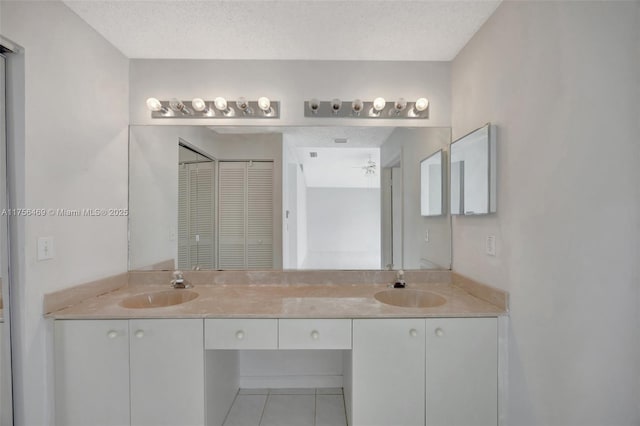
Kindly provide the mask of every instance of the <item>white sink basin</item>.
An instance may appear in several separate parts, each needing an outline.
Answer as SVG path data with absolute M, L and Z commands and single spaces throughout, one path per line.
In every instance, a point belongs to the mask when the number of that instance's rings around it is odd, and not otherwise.
M 375 299 L 383 303 L 395 306 L 411 308 L 426 308 L 439 306 L 446 303 L 446 299 L 439 295 L 428 291 L 409 289 L 391 289 L 387 290 L 381 291 L 374 295 Z
M 192 300 L 198 297 L 198 293 L 192 291 L 175 289 L 177 290 L 170 290 L 157 292 L 145 293 L 125 298 L 119 303 L 122 307 L 135 309 L 146 308 L 157 308 L 178 305 Z

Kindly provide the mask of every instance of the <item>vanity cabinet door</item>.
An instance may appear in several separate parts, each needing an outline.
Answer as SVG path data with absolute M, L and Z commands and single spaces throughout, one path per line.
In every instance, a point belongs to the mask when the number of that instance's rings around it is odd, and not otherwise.
M 204 426 L 204 368 L 203 319 L 148 319 L 148 320 L 129 320 L 130 338 L 131 426 Z
M 463 425 L 484 426 L 497 426 L 497 420 L 497 318 L 435 318 L 426 320 L 427 333 L 426 368 L 426 426 L 459 426 Z
M 127 320 L 56 320 L 54 325 L 55 353 L 55 406 L 56 426 L 119 426 L 128 425 L 130 420 L 129 401 L 129 336 Z
M 352 380 L 352 426 L 423 426 L 425 421 L 425 319 L 363 319 L 353 321 Z

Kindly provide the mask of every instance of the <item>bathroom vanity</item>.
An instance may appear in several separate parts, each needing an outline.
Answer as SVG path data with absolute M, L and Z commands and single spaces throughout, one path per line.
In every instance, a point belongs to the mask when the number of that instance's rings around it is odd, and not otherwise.
M 395 306 L 377 301 L 376 294 L 389 290 L 384 283 L 309 285 L 283 284 L 261 285 L 244 284 L 198 285 L 188 290 L 170 290 L 174 292 L 194 291 L 198 295 L 189 301 L 168 306 L 125 309 L 126 301 L 167 291 L 167 285 L 130 283 L 125 287 L 48 314 L 54 320 L 55 350 L 56 425 L 196 425 L 221 426 L 240 387 L 239 366 L 241 351 L 324 351 L 341 351 L 343 358 L 343 385 L 349 425 L 372 426 L 462 425 L 498 425 L 498 391 L 499 319 L 507 313 L 506 305 L 499 306 L 468 293 L 469 288 L 445 282 L 430 282 L 391 291 L 426 293 L 442 297 L 445 301 L 437 306 L 417 307 Z

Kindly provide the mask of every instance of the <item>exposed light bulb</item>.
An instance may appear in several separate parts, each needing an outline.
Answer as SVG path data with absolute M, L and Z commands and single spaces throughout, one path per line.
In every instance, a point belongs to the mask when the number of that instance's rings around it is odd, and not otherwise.
M 360 99 L 355 99 L 352 103 L 352 110 L 355 114 L 359 114 L 362 110 L 364 106 L 363 101 Z
M 377 97 L 379 98 L 375 98 L 373 102 L 373 106 L 374 110 L 378 112 L 383 110 L 385 108 L 386 104 L 386 100 L 382 97 Z
M 191 103 L 192 103 L 192 106 L 195 111 L 202 112 L 208 110 L 206 103 L 202 98 L 194 98 Z
M 341 108 L 342 107 L 342 103 L 340 99 L 336 98 L 334 98 L 331 102 L 331 109 L 334 114 L 338 112 Z
M 161 102 L 156 98 L 151 97 L 146 100 L 146 105 L 149 110 L 153 112 L 159 112 L 165 110 L 166 112 L 166 108 L 162 106 Z
M 429 105 L 429 101 L 425 98 L 420 98 L 416 100 L 414 108 L 417 112 L 421 112 L 425 110 L 426 110 Z
M 320 106 L 320 102 L 319 100 L 314 98 L 309 101 L 309 107 L 312 113 L 316 114 L 318 111 Z
M 403 98 L 399 98 L 394 104 L 394 110 L 398 113 L 404 110 L 407 106 L 407 101 Z
M 189 109 L 180 101 L 176 98 L 172 98 L 169 103 L 170 108 L 175 111 L 180 112 L 186 115 L 190 113 Z
M 265 112 L 269 112 L 271 108 L 271 104 L 269 98 L 267 97 L 262 97 L 258 98 L 258 106 L 261 110 Z
M 216 97 L 214 100 L 214 102 L 215 108 L 221 111 L 226 111 L 228 106 L 227 103 L 226 99 L 222 97 Z
M 248 113 L 249 111 L 249 104 L 246 98 L 245 97 L 241 97 L 236 101 L 236 105 L 239 110 L 243 112 Z

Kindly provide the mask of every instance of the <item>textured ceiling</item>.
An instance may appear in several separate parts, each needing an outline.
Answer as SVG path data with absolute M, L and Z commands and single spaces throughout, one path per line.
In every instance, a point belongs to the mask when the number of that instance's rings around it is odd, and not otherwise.
M 145 1 L 115 0 L 105 1 L 69 0 L 67 5 L 128 57 L 132 58 L 310 60 L 381 60 L 448 61 L 452 59 L 494 11 L 501 0 L 485 0 L 463 1 L 397 0 L 383 1 L 349 0 L 278 1 L 210 0 L 193 1 L 187 0 Z

